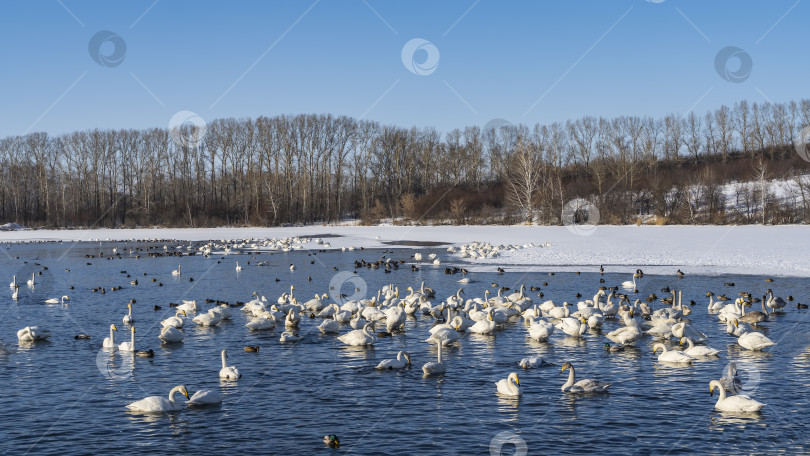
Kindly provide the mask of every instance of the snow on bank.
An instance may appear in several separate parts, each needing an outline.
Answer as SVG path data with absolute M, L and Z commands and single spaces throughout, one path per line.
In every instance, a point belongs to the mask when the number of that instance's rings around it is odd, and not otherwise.
M 609 271 L 633 271 L 640 267 L 647 273 L 673 274 L 679 268 L 687 274 L 754 274 L 796 276 L 810 276 L 810 227 L 796 225 L 776 226 L 599 226 L 588 235 L 577 234 L 564 227 L 530 226 L 431 226 L 417 227 L 395 226 L 319 226 L 272 228 L 42 230 L 0 232 L 0 242 L 39 241 L 90 241 L 146 239 L 170 239 L 194 241 L 303 236 L 315 238 L 322 237 L 334 248 L 348 247 L 385 248 L 397 247 L 385 242 L 418 241 L 444 242 L 450 245 L 481 241 L 497 244 L 543 244 L 548 242 L 551 246 L 522 249 L 513 252 L 505 251 L 495 258 L 471 260 L 470 270 L 494 270 L 495 266 L 512 266 L 508 270 L 566 270 L 596 271 L 601 263 Z M 443 263 L 468 261 L 446 252 L 446 247 L 421 247 L 424 251 L 438 253 Z M 310 248 L 323 248 L 315 245 L 306 245 Z

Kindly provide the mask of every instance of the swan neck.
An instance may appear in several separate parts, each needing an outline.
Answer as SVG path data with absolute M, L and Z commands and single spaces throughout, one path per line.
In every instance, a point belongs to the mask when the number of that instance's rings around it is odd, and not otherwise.
M 714 381 L 710 382 L 710 387 L 715 386 L 718 388 L 719 392 L 719 397 L 717 402 L 718 404 L 724 400 L 726 399 L 726 393 L 725 389 L 722 384 L 718 381 L 716 380 L 712 380 Z
M 222 366 L 223 370 L 226 366 L 226 352 L 223 350 L 221 353 L 221 358 Z
M 575 371 L 573 367 L 569 367 L 569 374 L 567 382 L 563 385 L 563 388 L 566 389 L 572 387 L 575 382 Z

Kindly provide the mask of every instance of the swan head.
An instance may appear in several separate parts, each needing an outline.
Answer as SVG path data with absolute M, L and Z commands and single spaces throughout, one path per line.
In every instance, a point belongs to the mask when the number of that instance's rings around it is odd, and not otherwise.
M 189 395 L 187 390 L 185 386 L 181 385 L 179 388 L 179 392 L 181 392 L 186 398 L 187 400 L 189 397 Z
M 517 373 L 512 372 L 514 373 L 510 373 L 508 377 L 508 380 L 513 380 L 517 386 L 521 386 L 519 384 L 519 379 Z
M 408 361 L 406 362 L 410 365 L 411 364 L 411 360 L 410 356 L 407 352 L 403 352 L 403 357 Z
M 112 326 L 111 324 L 111 329 L 115 331 L 118 331 L 117 327 L 113 324 Z
M 573 369 L 573 367 L 571 363 L 570 362 L 566 362 L 562 365 L 561 372 L 561 373 L 568 369 Z

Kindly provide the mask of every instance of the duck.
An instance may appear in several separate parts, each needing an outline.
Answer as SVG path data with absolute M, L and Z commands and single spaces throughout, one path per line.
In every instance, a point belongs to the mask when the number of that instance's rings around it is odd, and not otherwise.
M 115 325 L 111 323 L 110 328 L 109 337 L 104 339 L 102 344 L 103 348 L 106 348 L 116 350 L 118 347 L 115 341 L 114 336 L 114 332 L 118 330 Z
M 260 349 L 260 347 L 258 346 L 245 346 L 244 349 L 245 352 L 249 352 L 258 353 Z
M 659 362 L 663 362 L 677 364 L 691 364 L 693 358 L 680 351 L 668 351 L 665 345 L 660 343 L 656 343 L 653 347 L 653 351 L 654 355 L 660 348 L 662 352 L 658 357 Z
M 683 352 L 687 355 L 694 358 L 701 357 L 716 357 L 721 352 L 718 350 L 710 347 L 704 346 L 695 346 L 691 338 L 685 337 L 680 338 L 680 345 L 687 344 L 688 348 L 684 349 Z
M 160 396 L 150 396 L 140 400 L 131 403 L 126 406 L 130 411 L 145 413 L 154 413 L 180 410 L 183 406 L 175 401 L 175 396 L 178 392 L 182 394 L 188 399 L 189 397 L 187 389 L 182 385 L 175 387 L 169 392 L 168 399 Z
M 386 369 L 390 370 L 397 369 L 401 369 L 411 365 L 411 361 L 410 356 L 407 352 L 403 351 L 399 351 L 395 359 L 387 359 L 380 362 L 376 367 L 376 369 Z
M 592 392 L 607 392 L 611 385 L 610 383 L 602 382 L 592 379 L 584 379 L 577 382 L 574 366 L 569 362 L 565 362 L 562 367 L 561 373 L 569 369 L 569 377 L 565 384 L 562 385 L 561 390 L 563 392 L 583 392 L 587 393 Z
M 227 354 L 225 348 L 221 352 L 221 358 L 222 366 L 219 372 L 219 378 L 227 380 L 236 380 L 242 377 L 238 370 L 233 366 L 227 366 L 226 363 Z
M 499 380 L 496 384 L 498 394 L 515 397 L 521 396 L 522 392 L 519 383 L 519 379 L 517 373 L 513 372 L 508 375 L 507 378 Z
M 154 351 L 151 349 L 147 350 L 136 351 L 136 356 L 141 357 L 150 358 L 154 357 Z
M 721 382 L 717 380 L 713 380 L 709 383 L 710 389 L 710 394 L 714 395 L 714 389 L 717 388 L 719 392 L 719 398 L 715 405 L 715 409 L 725 412 L 758 412 L 766 405 L 755 400 L 746 395 L 737 395 L 726 397 L 726 391 Z
M 334 434 L 331 434 L 324 436 L 323 439 L 324 444 L 331 448 L 339 448 L 340 446 L 340 442 L 338 437 Z

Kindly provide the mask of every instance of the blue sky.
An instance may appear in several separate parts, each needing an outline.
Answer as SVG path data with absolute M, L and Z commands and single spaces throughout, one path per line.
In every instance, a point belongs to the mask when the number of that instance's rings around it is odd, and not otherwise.
M 781 102 L 810 97 L 808 46 L 810 42 L 810 1 L 698 1 L 668 0 L 658 3 L 643 0 L 543 1 L 460 0 L 411 2 L 368 0 L 237 1 L 225 2 L 156 0 L 117 2 L 66 0 L 0 2 L 0 38 L 2 42 L 0 137 L 38 131 L 56 134 L 85 129 L 165 127 L 177 111 L 193 111 L 204 119 L 304 113 L 327 113 L 359 117 L 402 126 L 432 126 L 443 132 L 468 125 L 483 125 L 495 117 L 528 124 L 557 122 L 582 116 L 652 115 L 705 111 L 740 100 Z M 715 68 L 714 58 L 725 46 L 737 46 L 750 56 L 753 64 L 749 77 L 739 84 L 722 79 Z M 87 48 L 92 36 L 103 29 L 115 33 L 127 44 L 124 60 L 108 68 L 95 62 Z M 429 75 L 410 72 L 401 58 L 403 46 L 415 37 L 429 42 L 439 51 L 438 64 Z M 95 56 L 112 53 L 114 45 L 107 41 Z M 420 65 L 428 54 L 423 46 L 413 58 Z M 732 58 L 727 67 L 733 72 L 740 63 Z

